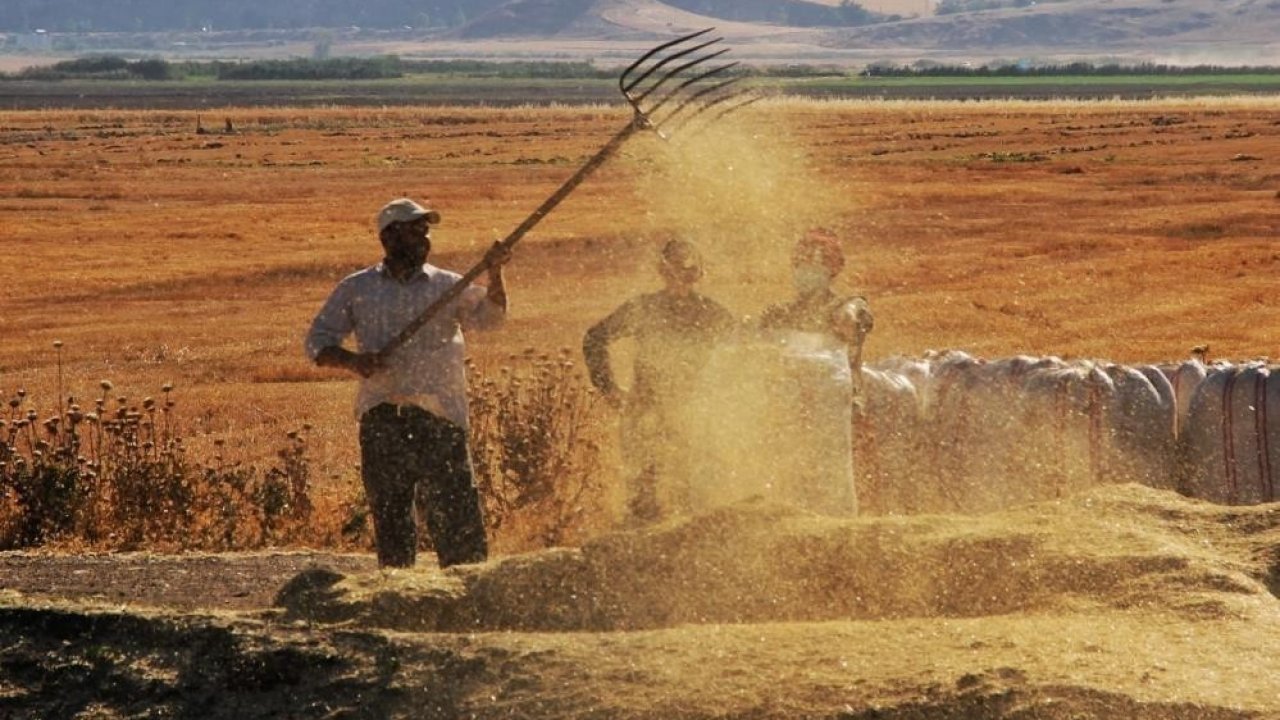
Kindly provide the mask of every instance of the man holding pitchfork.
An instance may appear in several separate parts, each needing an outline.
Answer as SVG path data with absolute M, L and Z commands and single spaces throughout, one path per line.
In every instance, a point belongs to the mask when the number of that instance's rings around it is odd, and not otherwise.
M 361 377 L 356 403 L 359 424 L 362 479 L 373 517 L 377 556 L 380 567 L 412 567 L 416 560 L 417 530 L 414 511 L 416 495 L 426 498 L 427 525 L 441 566 L 485 561 L 488 551 L 479 496 L 474 484 L 467 442 L 467 411 L 463 330 L 496 328 L 505 320 L 507 299 L 502 267 L 510 260 L 510 248 L 497 243 L 487 252 L 488 287 L 468 286 L 401 344 L 392 340 L 459 281 L 460 275 L 425 263 L 431 247 L 430 227 L 440 221 L 440 214 L 404 197 L 386 204 L 376 218 L 384 254 L 382 262 L 348 276 L 337 285 L 314 320 L 306 339 L 306 354 L 320 366 L 345 368 Z M 353 351 L 341 345 L 353 333 L 357 349 Z

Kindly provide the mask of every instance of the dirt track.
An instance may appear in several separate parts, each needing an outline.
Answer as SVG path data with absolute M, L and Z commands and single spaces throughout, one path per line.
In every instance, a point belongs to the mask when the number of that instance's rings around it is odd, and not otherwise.
M 15 591 L 33 599 L 68 600 L 75 602 L 161 608 L 171 611 L 209 612 L 214 611 L 247 612 L 269 607 L 283 584 L 308 567 L 320 565 L 345 573 L 371 572 L 377 567 L 371 556 L 324 553 L 243 553 L 175 555 L 140 553 L 73 555 L 29 552 L 0 552 L 0 590 Z

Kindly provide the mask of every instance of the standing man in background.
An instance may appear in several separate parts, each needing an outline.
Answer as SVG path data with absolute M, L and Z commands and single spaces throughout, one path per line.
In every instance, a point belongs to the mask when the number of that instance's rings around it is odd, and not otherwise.
M 791 301 L 769 307 L 761 316 L 760 324 L 763 329 L 779 329 L 822 334 L 844 344 L 857 359 L 866 336 L 874 328 L 874 319 L 866 299 L 859 295 L 851 296 L 837 295 L 832 286 L 845 264 L 845 256 L 839 240 L 831 231 L 819 228 L 809 230 L 794 246 L 792 257 L 792 276 L 795 295 Z
M 658 270 L 664 286 L 661 290 L 632 298 L 587 331 L 582 348 L 591 381 L 610 405 L 621 410 L 621 439 L 623 457 L 628 466 L 627 511 L 632 524 L 652 523 L 673 513 L 689 511 L 689 443 L 679 421 L 680 411 L 695 388 L 714 342 L 727 335 L 737 323 L 725 308 L 694 290 L 704 273 L 702 260 L 695 247 L 686 240 L 672 239 L 661 249 Z M 624 392 L 615 381 L 609 352 L 612 342 L 631 337 L 636 343 L 631 390 Z
M 858 505 L 854 479 L 852 448 L 852 417 L 861 379 L 861 355 L 863 343 L 875 324 L 865 297 L 837 294 L 832 285 L 846 263 L 840 240 L 829 230 L 814 228 L 805 233 L 794 246 L 791 259 L 794 299 L 765 309 L 759 321 L 760 330 L 778 351 L 780 381 L 771 416 L 792 435 L 787 442 L 779 442 L 771 459 L 778 464 L 777 480 L 783 499 L 814 511 L 835 515 L 856 515 Z
M 496 242 L 486 256 L 489 287 L 470 286 L 386 358 L 377 352 L 460 279 L 460 275 L 425 263 L 431 248 L 430 227 L 440 221 L 440 214 L 404 197 L 388 203 L 376 216 L 384 258 L 380 263 L 348 276 L 337 285 L 313 321 L 305 342 L 306 353 L 319 366 L 345 368 L 361 377 L 355 406 L 359 425 L 362 480 L 373 517 L 377 556 L 380 567 L 412 567 L 416 562 L 417 531 L 413 505 L 420 486 L 427 503 L 426 519 L 440 567 L 485 561 L 488 549 L 479 496 L 473 480 L 467 441 L 467 408 L 463 330 L 496 328 L 504 321 L 508 303 L 502 268 L 510 260 L 510 251 Z M 343 348 L 345 339 L 354 333 L 356 350 Z

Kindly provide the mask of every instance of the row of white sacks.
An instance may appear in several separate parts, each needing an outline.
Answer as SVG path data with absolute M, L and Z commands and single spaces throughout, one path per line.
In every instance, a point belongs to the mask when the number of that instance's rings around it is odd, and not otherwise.
M 1098 361 L 1065 361 L 1055 357 L 1013 357 L 987 361 L 956 350 L 915 358 L 895 357 L 860 368 L 860 408 L 855 412 L 853 430 L 854 474 L 862 513 L 983 512 L 1023 502 L 1059 497 L 1102 483 L 1137 482 L 1224 504 L 1252 504 L 1280 500 L 1274 475 L 1280 472 L 1280 374 L 1264 363 L 1204 363 L 1194 359 L 1179 363 L 1130 366 Z

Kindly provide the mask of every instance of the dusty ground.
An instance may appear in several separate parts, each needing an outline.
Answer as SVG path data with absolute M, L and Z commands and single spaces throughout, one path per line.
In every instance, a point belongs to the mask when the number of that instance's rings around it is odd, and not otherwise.
M 521 555 L 442 573 L 429 568 L 380 574 L 358 557 L 272 554 L 182 558 L 3 558 L 7 590 L 0 597 L 0 717 L 853 718 L 1280 718 L 1280 506 L 1223 509 L 1130 484 L 987 516 L 834 520 L 750 502 L 647 530 L 604 535 L 581 547 Z

